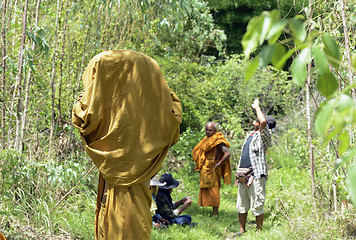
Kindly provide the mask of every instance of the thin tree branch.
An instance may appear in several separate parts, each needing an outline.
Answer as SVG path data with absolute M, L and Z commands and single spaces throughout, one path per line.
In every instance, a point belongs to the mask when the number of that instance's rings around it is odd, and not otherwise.
M 86 173 L 82 178 L 80 182 L 74 187 L 69 191 L 59 200 L 51 211 L 52 213 L 58 205 L 72 192 L 80 185 L 82 180 L 95 168 L 95 165 L 93 165 Z

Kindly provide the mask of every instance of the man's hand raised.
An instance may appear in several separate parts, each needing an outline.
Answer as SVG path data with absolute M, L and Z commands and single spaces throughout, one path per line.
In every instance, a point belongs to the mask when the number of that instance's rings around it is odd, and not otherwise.
M 255 109 L 259 107 L 259 100 L 257 97 L 254 101 L 253 105 L 252 103 L 252 108 Z

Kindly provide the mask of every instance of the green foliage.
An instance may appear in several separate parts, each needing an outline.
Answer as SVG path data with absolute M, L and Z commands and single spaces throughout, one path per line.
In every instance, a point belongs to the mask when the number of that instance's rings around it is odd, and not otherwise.
M 267 155 L 267 159 L 272 168 L 297 168 L 304 169 L 308 168 L 309 163 L 308 160 L 308 143 L 305 132 L 298 129 L 292 128 L 287 131 L 286 133 L 281 136 L 275 135 L 277 134 L 272 135 L 273 141 L 273 145 L 268 151 Z
M 47 54 L 49 51 L 49 47 L 50 49 L 48 42 L 47 43 L 45 32 L 46 34 L 46 30 L 38 27 L 32 31 L 35 31 L 33 32 L 29 32 L 31 31 L 26 32 L 27 36 L 34 42 L 36 46 L 36 50 L 39 51 L 43 52 L 43 54 Z
M 244 82 L 244 76 L 248 63 L 240 55 L 235 55 L 223 62 L 210 62 L 205 65 L 182 61 L 175 60 L 166 61 L 163 59 L 158 59 L 165 76 L 170 86 L 177 94 L 182 104 L 183 112 L 183 122 L 181 126 L 181 131 L 184 132 L 189 127 L 194 132 L 200 131 L 205 125 L 207 121 L 211 120 L 215 121 L 220 125 L 219 130 L 226 134 L 230 138 L 234 139 L 239 136 L 243 135 L 243 129 L 250 128 L 250 120 L 255 118 L 255 114 L 250 107 L 254 98 L 260 98 L 264 113 L 276 116 L 285 114 L 288 110 L 290 105 L 293 104 L 294 98 L 297 94 L 286 72 L 280 71 L 274 68 L 268 68 L 255 75 L 250 82 Z
M 143 24 L 142 28 L 142 32 L 134 37 L 140 42 L 141 49 L 148 53 L 159 55 L 171 56 L 173 54 L 172 49 L 174 49 L 174 54 L 178 54 L 181 57 L 191 57 L 198 56 L 205 53 L 208 48 L 215 48 L 217 52 L 223 53 L 223 46 L 226 39 L 225 34 L 221 31 L 215 28 L 214 20 L 209 12 L 209 9 L 204 1 L 169 1 L 163 0 L 161 1 L 148 1 L 143 4 L 134 2 L 128 3 L 138 10 L 136 13 L 138 18 L 140 18 Z
M 302 1 L 282 0 L 278 1 L 270 0 L 255 1 L 251 0 L 208 0 L 209 5 L 212 9 L 212 14 L 217 25 L 223 30 L 224 30 L 227 36 L 227 52 L 231 54 L 234 53 L 241 53 L 243 49 L 241 45 L 241 41 L 245 32 L 246 27 L 248 23 L 253 17 L 258 15 L 262 12 L 274 9 L 279 9 L 280 16 L 287 17 L 292 17 L 299 13 L 307 3 L 308 1 L 304 0 Z
M 306 65 L 310 63 L 312 59 L 311 58 L 311 49 L 309 48 L 304 48 L 300 53 L 295 59 L 293 62 L 292 68 L 291 70 L 294 81 L 297 85 L 302 86 L 304 85 L 308 72 L 306 66 Z
M 332 99 L 321 106 L 318 114 L 316 120 L 316 129 L 319 134 L 326 134 L 330 130 L 332 130 L 331 127 L 332 124 L 336 125 L 332 132 L 338 133 L 345 127 L 351 123 L 355 117 L 355 104 L 350 96 L 345 94 L 340 94 L 340 95 Z M 335 136 L 333 133 L 330 134 Z
M 350 190 L 350 195 L 352 200 L 355 206 L 356 204 L 356 189 L 355 185 L 356 179 L 356 164 L 354 164 L 352 168 L 350 170 L 348 174 L 348 178 L 347 183 Z
M 267 196 L 265 206 L 265 215 L 264 228 L 261 232 L 255 230 L 256 225 L 254 216 L 249 214 L 247 220 L 247 231 L 241 239 L 307 239 L 317 235 L 324 239 L 335 238 L 341 239 L 346 238 L 352 238 L 352 233 L 346 232 L 345 228 L 339 227 L 344 225 L 353 224 L 341 219 L 341 216 L 336 216 L 337 220 L 330 218 L 324 218 L 318 222 L 311 203 L 309 174 L 307 169 L 291 168 L 284 168 L 278 169 L 274 168 L 270 171 L 267 183 Z M 183 212 L 192 216 L 192 221 L 199 224 L 193 228 L 173 225 L 168 228 L 159 230 L 153 229 L 151 235 L 152 239 L 223 239 L 233 239 L 239 230 L 238 215 L 237 217 L 236 206 L 237 188 L 232 184 L 223 186 L 220 191 L 221 195 L 221 204 L 219 210 L 220 214 L 217 216 L 211 216 L 212 210 L 210 207 L 201 207 L 197 205 L 199 189 L 198 173 L 188 175 L 181 171 L 172 173 L 173 177 L 179 180 L 180 184 L 172 193 L 173 200 L 178 200 L 185 196 L 191 196 L 193 199 L 193 205 Z M 349 217 L 354 213 L 353 209 L 347 206 L 342 214 Z M 167 169 L 162 169 L 159 174 L 163 173 Z M 336 226 L 334 223 L 336 221 L 340 224 Z
M 44 226 L 47 231 L 58 234 L 60 229 L 66 228 L 73 229 L 73 235 L 78 231 L 72 228 L 87 229 L 92 224 L 83 219 L 83 217 L 94 219 L 94 205 L 97 177 L 97 173 L 91 174 L 84 180 L 81 179 L 87 170 L 86 164 L 75 162 L 75 159 L 67 159 L 67 161 L 62 163 L 50 162 L 36 162 L 32 161 L 24 154 L 19 154 L 17 151 L 5 150 L 0 153 L 1 162 L 0 177 L 1 186 L 0 205 L 2 210 L 0 216 L 12 216 L 8 219 L 0 218 L 1 226 L 9 226 L 5 228 L 0 228 L 2 232 L 5 231 L 11 233 L 11 229 L 13 218 L 22 219 L 23 222 L 31 223 L 35 227 L 39 228 Z M 81 183 L 73 195 L 66 202 L 65 212 L 62 208 L 61 204 L 55 207 L 63 195 L 79 182 Z M 85 232 L 80 232 L 86 240 L 91 234 Z M 83 196 L 92 196 L 89 198 L 83 198 Z M 84 221 L 77 221 L 81 219 Z
M 1 180 L 2 187 L 2 191 L 7 188 L 14 183 L 16 183 L 17 184 L 14 186 L 15 190 L 18 186 L 22 186 L 23 182 L 23 176 L 28 174 L 27 173 L 29 172 L 24 172 L 24 165 L 23 158 L 25 158 L 25 154 L 21 154 L 16 151 L 4 151 L 4 150 L 0 152 L 1 153 L 0 157 L 1 161 L 1 172 L 2 182 Z
M 350 144 L 348 128 L 356 126 L 356 108 L 353 99 L 346 93 L 355 86 L 349 86 L 343 91 L 338 92 L 338 84 L 336 74 L 340 72 L 340 65 L 342 57 L 338 45 L 335 40 L 326 33 L 320 34 L 312 32 L 308 35 L 302 23 L 295 19 L 289 19 L 287 24 L 292 32 L 292 39 L 295 44 L 295 51 L 301 51 L 293 61 L 291 70 L 293 79 L 299 86 L 303 86 L 307 78 L 307 74 L 306 65 L 311 63 L 314 59 L 317 67 L 313 70 L 317 73 L 317 88 L 320 93 L 327 98 L 318 110 L 315 122 L 316 129 L 319 134 L 323 134 L 326 144 L 334 138 L 338 140 L 337 150 L 342 159 L 338 164 L 343 163 L 355 156 L 356 152 Z M 278 15 L 275 10 L 270 12 L 265 12 L 259 16 L 251 20 L 247 29 L 244 46 L 246 56 L 249 57 L 252 51 L 264 44 L 268 31 L 273 28 L 272 26 L 280 25 L 279 20 L 274 16 Z M 271 45 L 266 45 L 257 57 L 260 62 L 264 61 L 266 65 L 270 63 L 271 56 L 274 52 L 267 56 L 262 54 L 265 49 L 269 49 Z M 317 46 L 316 44 L 321 37 L 323 45 Z M 280 52 L 278 56 L 284 54 Z M 285 54 L 286 58 L 290 55 Z M 250 72 L 247 77 L 252 75 Z M 260 29 L 264 26 L 263 30 Z
M 316 131 L 328 135 L 330 139 L 337 135 L 338 150 L 344 154 L 335 162 L 328 145 L 315 141 L 313 145 L 318 154 L 315 158 L 318 165 L 317 188 L 321 194 L 319 211 L 328 211 L 333 203 L 330 182 L 336 182 L 338 198 L 348 201 L 342 175 L 334 173 L 348 166 L 356 153 L 355 147 L 350 151 L 349 135 L 354 127 L 349 125 L 355 120 L 354 105 L 348 93 L 350 86 L 341 94 L 337 92 L 337 73 L 345 78 L 345 66 L 339 45 L 340 35 L 335 34 L 331 37 L 314 32 L 307 34 L 304 24 L 295 19 L 280 19 L 277 11 L 254 18 L 255 25 L 249 26 L 250 35 L 246 34 L 244 42 L 251 53 L 255 48 L 261 52 L 251 61 L 238 54 L 223 58 L 226 46 L 229 52 L 237 52 L 241 50 L 240 40 L 250 18 L 266 9 L 272 9 L 276 1 L 227 0 L 219 1 L 191 1 L 146 0 L 140 1 L 75 1 L 64 3 L 59 10 L 59 25 L 56 33 L 54 24 L 57 14 L 56 1 L 41 1 L 39 25 L 34 27 L 33 11 L 28 16 L 28 25 L 26 33 L 23 87 L 27 85 L 29 70 L 32 70 L 29 93 L 29 101 L 22 153 L 10 149 L 15 134 L 17 99 L 13 98 L 17 72 L 17 61 L 22 27 L 23 5 L 20 1 L 10 1 L 5 23 L 7 56 L 1 56 L 6 60 L 4 97 L 0 101 L 6 107 L 4 132 L 8 139 L 0 156 L 0 230 L 9 239 L 41 239 L 45 238 L 74 239 L 93 239 L 93 234 L 97 181 L 97 169 L 82 179 L 92 163 L 85 156 L 78 132 L 73 132 L 70 122 L 73 103 L 81 89 L 81 76 L 89 59 L 101 51 L 122 48 L 135 50 L 151 56 L 159 63 L 170 86 L 177 94 L 182 103 L 183 115 L 180 141 L 171 149 L 160 173 L 169 171 L 182 182 L 174 195 L 175 200 L 190 195 L 195 199 L 193 205 L 186 213 L 193 215 L 193 221 L 198 222 L 198 227 L 193 229 L 174 226 L 161 231 L 153 231 L 152 239 L 231 239 L 238 230 L 237 214 L 235 209 L 237 189 L 232 184 L 221 188 L 221 215 L 215 218 L 210 216 L 211 209 L 202 208 L 197 205 L 199 180 L 191 154 L 192 149 L 204 136 L 203 127 L 208 120 L 214 120 L 230 143 L 232 167 L 236 165 L 244 135 L 255 115 L 250 106 L 254 98 L 260 98 L 263 112 L 276 117 L 278 128 L 274 136 L 274 147 L 269 150 L 268 158 L 274 160 L 269 175 L 266 209 L 265 231 L 254 232 L 255 221 L 249 214 L 246 238 L 265 239 L 336 238 L 351 238 L 354 211 L 347 206 L 329 218 L 317 219 L 309 203 L 311 199 L 307 172 L 306 139 L 302 116 L 305 112 L 298 108 L 305 101 L 300 95 L 300 87 L 294 87 L 290 73 L 281 70 L 295 53 L 306 52 L 307 59 L 299 58 L 292 73 L 294 81 L 298 81 L 300 86 L 304 85 L 306 64 L 313 62 L 314 75 L 319 77 L 317 88 L 327 100 L 320 108 L 316 117 Z M 305 1 L 279 0 L 280 16 L 294 16 Z M 348 175 L 351 198 L 355 199 L 355 170 L 351 169 Z M 55 139 L 52 146 L 48 145 L 52 110 L 55 118 Z M 50 80 L 53 66 L 55 71 L 55 81 L 54 110 L 52 105 Z M 72 193 L 61 201 L 62 197 L 78 184 Z M 35 1 L 29 3 L 29 9 L 35 11 Z M 326 24 L 315 17 L 314 21 L 321 25 Z M 225 32 L 216 28 L 216 20 Z M 282 33 L 294 40 L 282 39 Z M 356 67 L 356 58 L 354 54 L 352 65 Z M 351 227 L 349 232 L 344 232 L 346 225 Z M 287 50 L 288 44 L 296 47 Z M 330 17 L 331 24 L 336 21 Z M 32 50 L 32 43 L 37 47 Z
M 327 34 L 325 32 L 322 36 L 322 41 L 325 47 L 324 48 L 325 53 L 328 57 L 327 59 L 330 64 L 332 64 L 335 69 L 338 69 L 340 65 L 340 62 L 342 58 L 342 54 L 340 52 L 339 47 L 334 39 Z
M 16 114 L 26 116 L 24 127 L 24 136 L 19 137 L 25 140 L 32 139 L 32 135 L 49 128 L 53 117 L 55 134 L 57 138 L 62 132 L 62 126 L 71 122 L 71 108 L 78 94 L 82 89 L 81 76 L 88 61 L 95 55 L 103 51 L 122 48 L 134 50 L 152 56 L 159 56 L 167 58 L 176 57 L 198 61 L 201 55 L 209 55 L 208 50 L 213 52 L 217 56 L 224 54 L 225 34 L 216 28 L 208 7 L 204 1 L 100 1 L 95 4 L 91 1 L 78 1 L 62 3 L 58 10 L 56 1 L 45 1 L 40 4 L 38 23 L 35 27 L 35 20 L 36 2 L 29 2 L 24 56 L 23 77 L 20 81 L 22 87 L 20 99 L 16 98 L 16 76 L 18 72 L 17 64 L 18 60 L 22 30 L 22 16 L 24 12 L 24 5 L 19 2 L 8 2 L 7 14 L 3 23 L 6 35 L 5 43 L 6 55 L 1 57 L 5 60 L 5 83 L 4 96 L 1 100 L 6 106 L 10 106 L 5 115 L 7 118 L 4 131 L 9 134 L 9 141 L 16 137 L 15 132 L 10 128 L 16 125 Z M 30 150 L 31 142 L 23 143 L 24 151 Z M 29 102 L 25 104 L 27 82 L 30 90 L 28 92 Z M 29 79 L 29 70 L 33 71 Z M 54 86 L 50 86 L 53 77 Z M 58 15 L 58 26 L 55 24 Z
M 337 72 L 341 58 L 341 54 L 336 43 L 331 37 L 326 34 L 321 35 L 323 46 L 313 46 L 313 52 L 311 45 L 317 35 L 314 33 L 307 38 L 307 32 L 302 23 L 295 19 L 283 20 L 279 20 L 279 13 L 275 10 L 269 12 L 264 12 L 259 16 L 254 17 L 250 21 L 242 41 L 246 57 L 249 57 L 256 48 L 263 45 L 265 41 L 269 41 L 268 45 L 263 47 L 257 57 L 262 68 L 271 63 L 278 68 L 283 67 L 286 60 L 290 57 L 292 52 L 301 51 L 294 60 L 291 68 L 292 76 L 297 85 L 302 86 L 304 85 L 308 72 L 306 66 L 314 59 L 316 59 L 319 79 L 317 86 L 320 93 L 327 97 L 332 95 L 337 89 L 338 85 L 335 77 L 325 65 L 325 57 Z M 275 39 L 282 34 L 281 28 L 286 26 L 289 26 L 295 45 L 294 49 L 286 53 L 285 49 L 280 45 L 277 46 L 271 38 Z M 253 66 L 246 76 L 247 80 L 257 68 Z M 282 61 L 271 61 L 280 57 Z M 321 53 L 323 48 L 325 56 Z
M 335 94 L 338 88 L 338 84 L 335 76 L 328 68 L 333 67 L 335 72 L 339 72 L 340 61 L 342 57 L 338 46 L 334 39 L 325 33 L 320 36 L 324 46 L 316 46 L 310 47 L 315 39 L 318 35 L 314 34 L 310 34 L 308 38 L 302 24 L 295 19 L 289 19 L 289 25 L 292 31 L 292 35 L 296 45 L 295 49 L 301 50 L 294 60 L 292 66 L 292 75 L 294 80 L 299 86 L 303 86 L 307 76 L 306 66 L 314 59 L 316 63 L 316 69 L 318 74 L 317 87 L 320 93 L 330 98 L 320 109 L 315 121 L 317 131 L 324 134 L 329 131 L 331 131 L 326 140 L 330 140 L 336 135 L 341 142 L 338 148 L 341 155 L 346 151 L 348 142 L 348 134 L 343 130 L 347 125 L 356 123 L 354 104 L 350 96 L 343 93 Z M 279 24 L 278 20 L 275 20 L 276 11 L 271 12 L 265 12 L 257 18 L 258 20 L 250 21 L 251 25 L 247 29 L 246 36 L 250 36 L 252 33 L 258 37 L 252 38 L 246 37 L 245 50 L 247 58 L 253 49 L 263 44 L 266 39 L 266 32 L 274 25 Z M 264 62 L 270 63 L 270 56 L 266 57 L 262 51 L 257 57 L 266 61 Z M 269 23 L 264 31 L 256 30 L 265 20 Z M 332 125 L 335 129 L 330 129 Z M 269 48 L 269 45 L 263 48 Z M 248 76 L 252 76 L 250 72 Z

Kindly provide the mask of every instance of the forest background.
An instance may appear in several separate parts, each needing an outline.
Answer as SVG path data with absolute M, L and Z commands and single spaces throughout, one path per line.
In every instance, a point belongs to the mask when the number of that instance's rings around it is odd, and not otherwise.
M 246 238 L 265 239 L 354 239 L 356 235 L 355 209 L 352 204 L 352 168 L 355 139 L 355 101 L 342 101 L 352 113 L 336 118 L 331 115 L 335 108 L 331 107 L 330 114 L 319 115 L 335 96 L 353 97 L 355 66 L 355 15 L 356 5 L 354 1 L 311 0 L 307 1 L 281 0 L 254 0 L 116 1 L 99 0 L 93 1 L 2 0 L 1 6 L 1 78 L 0 231 L 8 239 L 93 239 L 93 229 L 98 171 L 84 151 L 78 133 L 71 124 L 71 109 L 82 88 L 81 76 L 90 59 L 100 52 L 112 49 L 129 49 L 149 55 L 158 62 L 169 85 L 181 100 L 183 111 L 180 141 L 171 149 L 160 173 L 169 172 L 182 183 L 174 194 L 175 199 L 191 194 L 195 201 L 188 212 L 199 225 L 194 228 L 182 228 L 174 226 L 164 230 L 152 232 L 152 239 L 231 239 L 239 231 L 235 206 L 237 189 L 233 184 L 222 187 L 220 215 L 212 218 L 210 210 L 197 207 L 198 189 L 198 178 L 191 155 L 191 150 L 204 135 L 203 127 L 208 120 L 214 120 L 230 142 L 232 169 L 236 168 L 244 135 L 255 116 L 250 106 L 255 98 L 259 98 L 265 114 L 274 116 L 278 124 L 272 135 L 274 146 L 268 151 L 269 176 L 264 231 L 254 232 L 254 219 L 249 215 Z M 277 11 L 280 19 L 295 19 L 303 26 L 296 30 L 286 25 L 275 40 L 292 52 L 281 68 L 271 64 L 253 64 L 255 59 L 262 59 L 264 43 L 254 47 L 251 57 L 243 43 L 248 40 L 248 22 L 255 16 L 273 9 Z M 303 51 L 298 45 L 298 30 L 303 29 L 309 33 L 310 44 L 320 44 L 321 34 L 326 33 L 333 39 L 340 53 L 337 70 L 329 66 L 337 83 L 337 89 L 333 96 L 325 96 L 318 72 L 311 72 L 315 64 L 302 62 L 308 77 L 306 83 L 295 84 L 299 77 L 293 69 L 295 61 Z M 344 119 L 342 123 L 329 122 L 328 119 Z M 250 66 L 261 66 L 253 75 Z M 328 123 L 325 127 L 326 133 L 320 130 L 323 122 Z M 324 51 L 330 56 L 327 46 Z

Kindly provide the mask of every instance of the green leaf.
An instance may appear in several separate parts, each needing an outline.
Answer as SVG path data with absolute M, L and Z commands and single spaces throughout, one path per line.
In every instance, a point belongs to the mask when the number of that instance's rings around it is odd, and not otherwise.
M 248 81 L 252 76 L 257 68 L 259 64 L 259 60 L 257 56 L 256 58 L 254 58 L 248 66 L 245 74 L 245 81 Z
M 36 71 L 35 66 L 33 63 L 33 61 L 28 61 L 28 65 L 32 71 L 33 72 L 35 72 Z
M 246 33 L 243 36 L 241 43 L 243 47 L 245 56 L 247 58 L 249 58 L 250 54 L 255 50 L 258 45 L 258 39 L 259 37 L 257 32 L 258 26 L 260 23 L 260 17 L 255 16 L 250 20 L 246 29 Z
M 352 98 L 348 95 L 346 94 L 342 94 L 338 97 L 337 106 L 337 111 L 340 112 L 350 109 L 355 107 L 355 103 L 354 103 Z
M 277 21 L 278 21 L 279 17 L 279 15 L 278 11 L 274 10 L 270 12 L 264 11 L 260 16 L 254 17 L 250 20 L 246 29 L 246 33 L 243 36 L 241 43 L 243 47 L 245 56 L 247 59 L 253 51 L 258 47 L 256 46 L 262 45 L 266 39 L 266 37 L 272 24 Z
M 294 59 L 291 70 L 293 79 L 297 85 L 302 86 L 304 85 L 306 79 L 308 72 L 307 74 L 306 64 L 310 63 L 311 59 L 311 51 L 310 47 L 306 47 L 308 48 L 303 49 L 298 56 Z
M 272 25 L 266 37 L 266 40 L 267 38 L 269 44 L 274 44 L 278 39 L 283 31 L 283 30 L 288 22 L 288 21 L 284 19 L 279 21 L 278 21 L 272 24 Z
M 259 26 L 261 34 L 260 35 L 259 44 L 262 45 L 265 40 L 268 39 L 267 36 L 269 34 L 271 26 L 274 22 L 278 21 L 280 17 L 279 18 L 279 13 L 277 10 L 273 10 L 269 12 L 265 11 L 261 14 L 262 20 L 261 18 L 262 23 L 263 24 Z
M 280 60 L 284 58 L 282 57 L 286 55 L 286 49 L 282 44 L 276 43 L 278 44 L 274 44 L 275 48 L 273 58 L 272 56 L 271 62 L 273 65 L 274 66 L 280 69 L 282 69 L 284 67 L 285 63 L 285 61 L 280 63 Z
M 353 147 L 353 148 L 345 152 L 342 156 L 336 163 L 335 168 L 336 170 L 344 164 L 348 162 L 356 156 L 356 147 Z
M 352 66 L 354 69 L 352 70 L 356 71 L 356 54 L 354 54 L 352 58 Z
M 340 133 L 340 129 L 336 129 L 330 128 L 330 127 L 329 125 L 329 130 L 323 137 L 323 143 L 322 148 L 328 147 L 326 146 L 331 143 L 329 142 Z M 334 129 L 332 130 L 330 132 L 330 129 Z
M 327 57 L 329 63 L 336 69 L 340 68 L 339 67 L 339 64 L 341 60 L 342 56 L 338 46 L 335 40 L 327 34 L 325 32 L 322 36 L 322 40 L 324 44 L 324 50 Z
M 325 55 L 323 51 L 318 47 L 314 46 L 315 47 L 312 47 L 313 58 L 314 60 L 319 73 L 321 75 L 325 74 L 329 69 L 328 67 L 328 63 Z
M 338 84 L 337 80 L 333 74 L 331 73 L 329 69 L 328 68 L 325 74 L 319 75 L 319 77 L 317 83 L 317 88 L 320 93 L 324 96 L 327 97 L 334 93 L 338 88 Z
M 276 68 L 281 69 L 282 69 L 286 62 L 298 49 L 299 48 L 293 48 L 289 50 L 288 51 L 288 52 L 282 56 L 282 58 L 278 60 L 279 59 L 274 59 L 278 61 L 275 66 Z
M 338 139 L 338 151 L 340 155 L 343 155 L 348 148 L 349 146 L 349 138 L 348 131 L 346 130 L 344 130 L 339 134 Z
M 259 65 L 262 69 L 270 63 L 275 51 L 275 46 L 273 45 L 268 45 L 263 48 L 263 50 L 259 53 L 258 57 L 259 61 Z
M 306 40 L 307 34 L 307 33 L 302 23 L 299 21 L 295 19 L 291 19 L 290 23 L 290 27 L 292 31 L 292 34 L 295 39 L 297 44 L 302 44 Z
M 275 23 L 279 21 L 280 21 L 280 15 L 278 10 L 274 9 L 271 11 L 267 12 L 265 12 L 269 14 L 271 18 L 273 23 Z
M 333 101 L 329 101 L 320 106 L 315 120 L 315 128 L 318 134 L 322 135 L 323 134 L 327 132 L 331 125 L 332 120 L 333 108 Z
M 347 182 L 349 192 L 353 203 L 356 208 L 356 163 L 354 163 L 353 166 L 348 173 Z
M 335 131 L 341 132 L 346 125 L 347 125 L 344 116 L 345 118 L 345 114 L 342 114 L 338 112 L 334 112 L 332 124 L 333 124 L 333 129 L 334 127 Z

